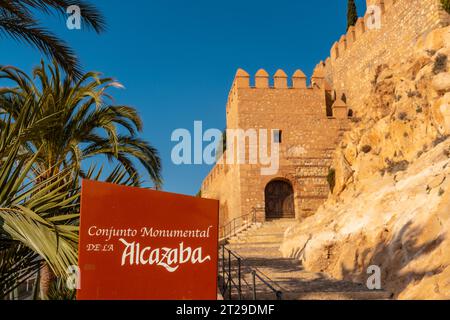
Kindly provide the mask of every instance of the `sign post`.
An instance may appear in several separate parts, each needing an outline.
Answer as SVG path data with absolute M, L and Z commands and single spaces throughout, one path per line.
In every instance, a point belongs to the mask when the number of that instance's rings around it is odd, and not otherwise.
M 121 186 L 113 184 L 84 180 L 82 186 L 79 255 L 80 281 L 81 287 L 76 294 L 79 300 L 104 299 L 173 300 L 215 300 L 217 295 L 218 225 L 218 201 L 145 189 Z

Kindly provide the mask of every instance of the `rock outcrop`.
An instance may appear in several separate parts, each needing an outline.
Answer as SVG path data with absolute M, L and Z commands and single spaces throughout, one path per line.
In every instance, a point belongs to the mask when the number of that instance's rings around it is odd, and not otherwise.
M 366 282 L 368 266 L 378 265 L 382 272 L 382 286 L 393 293 L 393 297 L 403 299 L 450 299 L 450 138 L 450 71 L 448 60 L 450 56 L 450 27 L 435 30 L 418 43 L 414 57 L 394 65 L 380 65 L 372 82 L 372 93 L 363 105 L 355 108 L 359 112 L 354 115 L 352 129 L 346 133 L 334 157 L 335 186 L 328 200 L 315 214 L 288 229 L 281 249 L 284 256 L 299 258 L 308 271 L 324 272 L 338 279 Z

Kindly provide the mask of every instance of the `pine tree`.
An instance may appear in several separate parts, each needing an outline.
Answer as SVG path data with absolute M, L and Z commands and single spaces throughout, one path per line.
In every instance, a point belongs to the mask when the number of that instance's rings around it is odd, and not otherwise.
M 358 18 L 356 5 L 354 0 L 348 0 L 347 22 L 347 31 L 352 25 L 353 27 L 356 23 Z

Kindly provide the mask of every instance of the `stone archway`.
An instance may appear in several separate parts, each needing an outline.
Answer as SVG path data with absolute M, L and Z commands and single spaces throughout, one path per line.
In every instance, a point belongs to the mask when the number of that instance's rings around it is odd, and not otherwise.
M 295 218 L 294 197 L 294 193 L 292 185 L 288 181 L 280 180 L 273 180 L 266 185 L 265 192 L 265 210 L 266 220 L 278 219 L 287 218 Z

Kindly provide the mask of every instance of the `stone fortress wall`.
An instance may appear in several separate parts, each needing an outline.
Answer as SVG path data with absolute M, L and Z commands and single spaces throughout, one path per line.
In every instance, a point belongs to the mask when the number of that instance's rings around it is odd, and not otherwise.
M 320 62 L 317 67 L 322 68 L 328 81 L 335 90 L 346 92 L 348 106 L 357 112 L 364 112 L 358 109 L 371 90 L 377 67 L 384 64 L 393 64 L 409 58 L 414 51 L 414 47 L 418 40 L 425 37 L 428 33 L 434 29 L 448 25 L 449 21 L 449 16 L 442 8 L 440 0 L 367 0 L 367 11 L 364 17 L 359 18 L 355 26 L 349 28 L 348 32 L 335 42 L 331 49 L 330 56 L 324 62 Z M 378 29 L 374 23 L 377 16 L 376 10 L 371 10 L 371 6 L 378 6 L 381 19 Z
M 255 76 L 254 86 L 250 86 L 250 76 L 243 70 L 238 70 L 227 102 L 227 129 L 253 129 L 282 130 L 282 141 L 279 145 L 280 149 L 279 171 L 274 175 L 261 175 L 261 164 L 237 164 L 235 160 L 231 165 L 225 160 L 215 166 L 203 182 L 201 196 L 220 200 L 221 223 L 252 212 L 252 208 L 265 208 L 264 187 L 274 179 L 286 180 L 293 186 L 295 211 L 298 218 L 311 215 L 327 197 L 329 192 L 327 177 L 333 151 L 341 135 L 348 126 L 346 105 L 341 101 L 332 105 L 332 101 L 327 102 L 330 93 L 322 75 L 319 71 L 313 75 L 310 88 L 307 84 L 307 79 L 303 72 L 298 70 L 293 74 L 290 85 L 288 77 L 282 70 L 278 70 L 273 79 L 273 85 L 270 85 L 270 77 L 262 68 Z M 232 156 L 236 160 L 236 152 L 231 155 L 228 149 L 224 155 L 224 160 Z M 264 212 L 259 210 L 260 220 L 264 220 Z M 248 161 L 248 147 L 246 157 Z
M 253 208 L 260 208 L 258 219 L 264 221 L 265 189 L 270 180 L 284 180 L 291 184 L 294 191 L 295 217 L 300 219 L 313 214 L 327 198 L 330 191 L 327 179 L 334 151 L 340 141 L 344 131 L 349 129 L 349 115 L 361 113 L 362 102 L 370 92 L 378 65 L 396 63 L 409 57 L 416 42 L 434 29 L 448 24 L 450 16 L 441 9 L 440 0 L 367 0 L 369 11 L 332 46 L 330 57 L 316 66 L 309 87 L 305 75 L 298 69 L 290 80 L 282 70 L 277 71 L 272 80 L 262 68 L 255 76 L 254 85 L 250 85 L 250 75 L 243 70 L 238 70 L 231 89 L 226 107 L 227 115 L 227 129 L 279 129 L 282 133 L 282 141 L 280 145 L 280 168 L 277 174 L 269 176 L 260 175 L 261 166 L 254 164 L 232 164 L 220 163 L 215 166 L 204 180 L 201 190 L 203 197 L 220 200 L 220 220 L 221 224 L 251 212 Z M 371 9 L 371 5 L 376 5 L 381 15 L 381 28 L 371 28 L 375 12 Z M 225 152 L 224 159 L 236 156 Z

